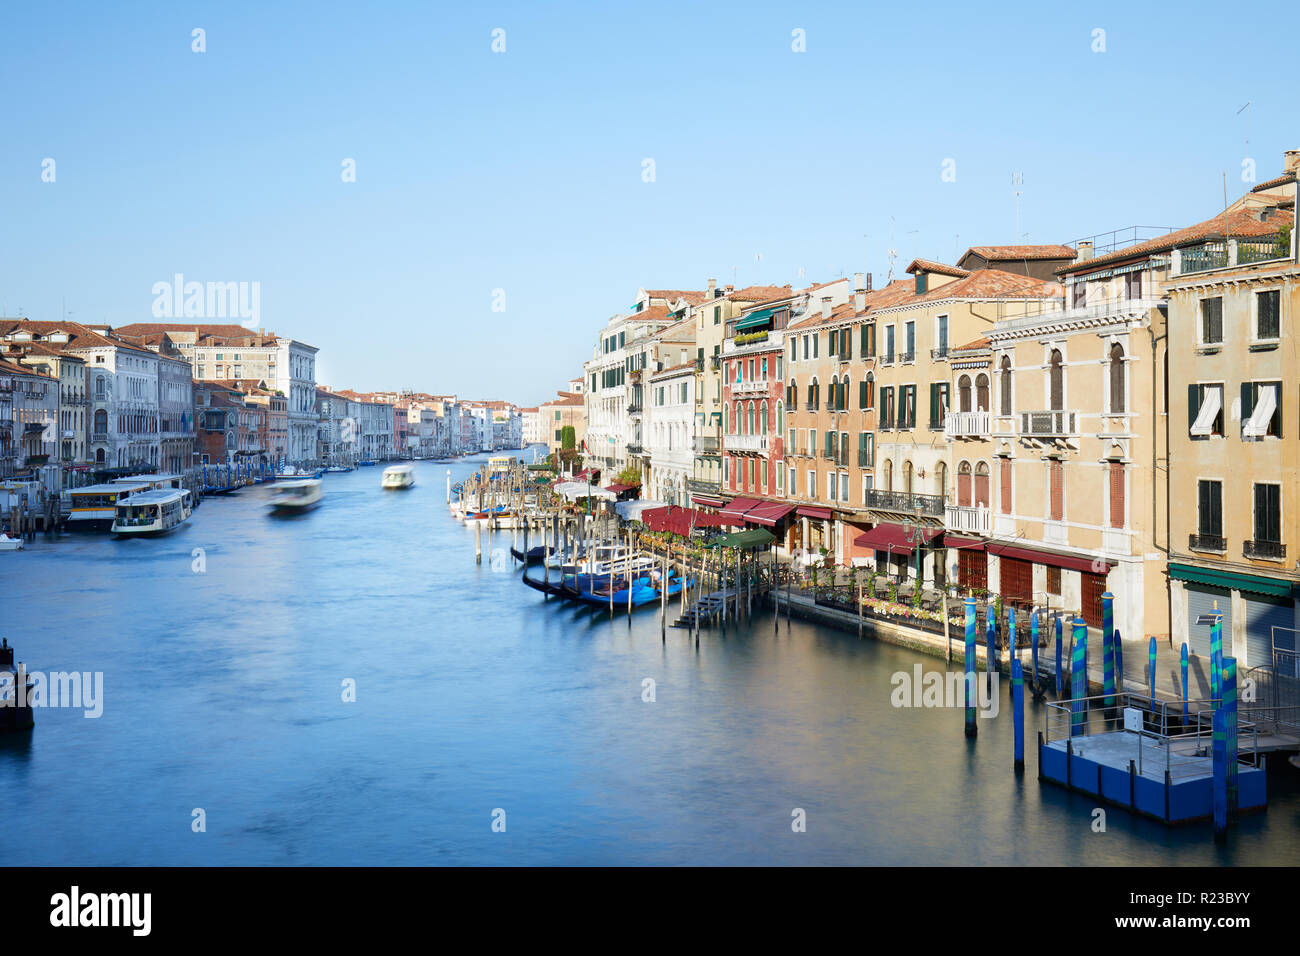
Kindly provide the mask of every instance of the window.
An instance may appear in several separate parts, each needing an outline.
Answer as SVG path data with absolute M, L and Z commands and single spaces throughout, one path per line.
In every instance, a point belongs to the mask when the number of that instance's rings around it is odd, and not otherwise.
M 1046 592 L 1050 595 L 1060 595 L 1062 592 L 1061 584 L 1062 578 L 1061 568 L 1050 565 L 1046 567 Z
M 798 342 L 798 338 L 792 338 L 790 342 L 790 361 L 797 361 Z
M 957 489 L 957 504 L 962 507 L 970 507 L 972 498 L 972 470 L 969 462 L 963 461 L 958 466 Z
M 1278 340 L 1280 333 L 1280 290 L 1272 290 L 1256 293 L 1256 307 L 1255 340 Z
M 716 325 L 720 324 L 721 318 L 721 306 L 715 306 L 713 310 L 713 324 Z
M 861 326 L 860 339 L 860 349 L 862 358 L 874 357 L 876 350 L 876 332 L 874 323 L 868 323 Z
M 1200 344 L 1204 346 L 1221 344 L 1223 340 L 1223 297 L 1214 297 L 1200 300 Z
M 1281 485 L 1272 483 L 1255 483 L 1254 488 L 1254 540 L 1258 542 L 1281 543 Z
M 1013 508 L 1012 504 L 1013 498 L 1012 458 L 1005 457 L 1000 460 L 1000 510 L 1002 514 L 1011 515 Z
M 1125 525 L 1125 477 L 1124 466 L 1122 462 L 1110 462 L 1108 466 L 1110 509 L 1110 524 L 1112 528 L 1122 529 Z
M 807 497 L 815 499 L 817 497 L 816 486 L 816 472 L 810 469 L 807 473 Z
M 817 433 L 816 429 L 808 429 L 808 444 L 807 448 L 809 457 L 811 458 L 816 456 L 817 444 Z
M 890 386 L 880 388 L 880 429 L 894 429 L 894 388 Z
M 1281 381 L 1264 382 L 1243 382 L 1241 386 L 1241 414 L 1243 438 L 1282 437 L 1282 406 L 1278 400 L 1281 394 Z
M 1076 281 L 1071 288 L 1071 302 L 1073 308 L 1083 308 L 1086 304 L 1087 300 L 1086 289 L 1086 283 L 1082 281 Z
M 812 358 L 818 358 L 818 348 L 819 340 L 817 336 L 814 334 L 810 336 L 812 349 Z
M 974 493 L 974 504 L 978 507 L 988 507 L 991 501 L 990 490 L 990 470 L 987 462 L 979 462 L 975 470 Z
M 948 314 L 938 315 L 936 322 L 936 335 L 937 347 L 939 355 L 943 356 L 947 354 L 948 346 Z
M 1012 373 L 1011 360 L 1009 356 L 1003 354 L 1000 364 L 1000 396 L 1001 402 L 1000 415 L 1009 416 L 1013 414 L 1012 407 Z
M 915 353 L 915 321 L 907 321 L 905 327 L 906 360 L 913 360 Z
M 886 342 L 885 361 L 891 363 L 895 360 L 895 327 L 891 325 L 886 327 Z
M 827 475 L 827 486 L 828 498 L 832 501 L 838 500 L 838 481 L 836 473 L 832 472 Z
M 793 411 L 796 408 L 798 403 L 798 393 L 797 384 L 793 379 L 789 384 L 787 389 L 788 393 L 787 398 Z
M 849 500 L 849 481 L 847 473 L 841 473 L 840 478 L 840 500 L 847 503 Z
M 874 435 L 870 432 L 860 432 L 858 444 L 858 463 L 859 467 L 872 467 L 874 464 Z
M 1110 351 L 1109 364 L 1109 390 L 1110 414 L 1121 414 L 1126 411 L 1125 398 L 1125 384 L 1124 351 L 1122 346 L 1117 342 L 1112 344 Z
M 980 411 L 989 411 L 990 407 L 989 396 L 990 398 L 989 380 L 987 374 L 981 373 L 977 375 L 975 383 L 976 401 L 976 408 Z
M 810 356 L 809 347 L 809 336 L 805 334 L 802 336 L 803 350 L 803 359 L 808 360 Z
M 1221 537 L 1223 533 L 1222 492 L 1222 482 L 1217 480 L 1198 480 L 1198 535 Z
M 944 426 L 944 417 L 946 413 L 948 404 L 948 382 L 938 382 L 930 384 L 930 407 L 929 426 L 931 430 L 942 430 Z
M 924 272 L 918 272 L 915 276 L 915 294 L 919 295 L 923 294 L 927 291 L 928 283 L 928 274 Z
M 1062 410 L 1064 406 L 1063 391 L 1064 386 L 1063 379 L 1063 356 L 1059 350 L 1053 349 L 1049 361 L 1049 386 L 1050 410 Z
M 971 405 L 971 378 L 967 375 L 963 375 L 958 378 L 959 410 L 962 412 L 969 412 L 972 410 Z
M 915 424 L 917 387 L 913 385 L 900 386 L 899 401 L 899 428 L 914 428 Z
M 1124 288 L 1125 298 L 1129 300 L 1140 299 L 1142 290 L 1142 274 L 1140 270 L 1135 270 L 1124 275 Z
M 1189 384 L 1189 433 L 1195 437 L 1222 436 L 1224 427 L 1223 412 L 1223 384 Z
M 1049 516 L 1051 520 L 1063 520 L 1063 487 L 1064 483 L 1063 468 L 1063 462 L 1059 460 L 1050 460 L 1048 464 L 1049 468 Z

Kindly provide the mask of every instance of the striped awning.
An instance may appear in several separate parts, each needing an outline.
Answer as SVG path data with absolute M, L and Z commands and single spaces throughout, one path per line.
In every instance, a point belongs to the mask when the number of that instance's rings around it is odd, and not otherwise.
M 770 308 L 759 310 L 743 317 L 735 322 L 734 330 L 739 331 L 765 324 L 770 320 L 775 309 Z
M 719 512 L 724 517 L 732 519 L 738 524 L 742 521 L 746 512 L 762 503 L 759 499 L 745 497 L 736 497 Z

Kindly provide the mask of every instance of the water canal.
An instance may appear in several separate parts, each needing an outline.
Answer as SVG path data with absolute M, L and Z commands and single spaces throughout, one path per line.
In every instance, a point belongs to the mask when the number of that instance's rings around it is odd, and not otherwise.
M 1010 706 L 980 723 L 978 740 L 963 737 L 961 710 L 893 708 L 891 675 L 943 662 L 845 633 L 761 617 L 747 630 L 702 634 L 698 649 L 678 630 L 661 643 L 656 611 L 617 617 L 552 602 L 518 583 L 518 572 L 474 564 L 473 534 L 447 516 L 444 465 L 417 462 L 417 487 L 409 492 L 381 492 L 378 467 L 327 477 L 323 507 L 299 519 L 268 519 L 261 488 L 206 501 L 184 528 L 160 539 L 117 541 L 106 535 L 67 536 L 0 559 L 5 598 L 0 628 L 30 670 L 104 673 L 103 714 L 91 720 L 75 709 L 40 710 L 32 733 L 0 739 L 0 816 L 14 838 L 0 842 L 0 863 L 92 865 L 171 864 L 1291 864 L 1300 858 L 1300 776 L 1282 761 L 1271 769 L 1271 809 L 1240 821 L 1227 844 L 1215 846 L 1208 825 L 1175 830 L 1108 807 L 1106 833 L 1092 831 L 1093 800 L 1038 783 L 1032 753 L 1024 778 L 1012 774 Z M 791 832 L 792 809 L 806 810 L 806 833 Z M 456 480 L 481 464 L 473 459 L 450 467 Z M 655 702 L 642 701 L 643 679 L 655 680 Z M 506 832 L 491 828 L 495 809 L 505 810 Z M 342 701 L 346 679 L 355 680 L 356 702 Z M 194 809 L 203 810 L 207 831 L 193 832 Z M 1030 726 L 1042 726 L 1042 712 L 1030 705 Z

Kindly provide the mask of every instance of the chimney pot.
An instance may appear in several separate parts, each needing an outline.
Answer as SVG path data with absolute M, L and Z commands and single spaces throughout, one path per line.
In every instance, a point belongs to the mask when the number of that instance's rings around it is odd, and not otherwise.
M 1293 173 L 1300 172 L 1300 149 L 1291 149 L 1284 152 L 1284 173 Z
M 1085 261 L 1093 258 L 1094 250 L 1094 244 L 1091 240 L 1079 242 L 1076 249 L 1075 261 Z
M 821 300 L 822 308 L 822 314 L 823 318 L 830 318 L 833 310 L 832 304 L 833 300 L 831 296 L 823 296 Z

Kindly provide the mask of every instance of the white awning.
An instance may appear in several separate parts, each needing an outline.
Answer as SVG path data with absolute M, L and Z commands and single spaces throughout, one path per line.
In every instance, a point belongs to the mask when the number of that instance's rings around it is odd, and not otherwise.
M 1195 419 L 1190 429 L 1190 433 L 1195 436 L 1206 436 L 1212 434 L 1213 427 L 1222 407 L 1222 386 L 1207 386 L 1203 393 L 1202 403 Z
M 651 509 L 667 507 L 667 503 L 655 501 L 637 500 L 617 502 L 615 509 L 622 520 L 631 521 L 639 520 L 643 512 Z
M 1243 424 L 1242 433 L 1243 437 L 1257 438 L 1266 435 L 1270 421 L 1276 409 L 1276 386 L 1267 386 L 1260 389 L 1257 402 L 1249 419 Z
M 606 490 L 598 485 L 589 485 L 584 482 L 566 482 L 554 486 L 554 492 L 569 500 L 576 500 L 587 497 L 602 499 L 614 500 L 617 496 L 613 493 Z

